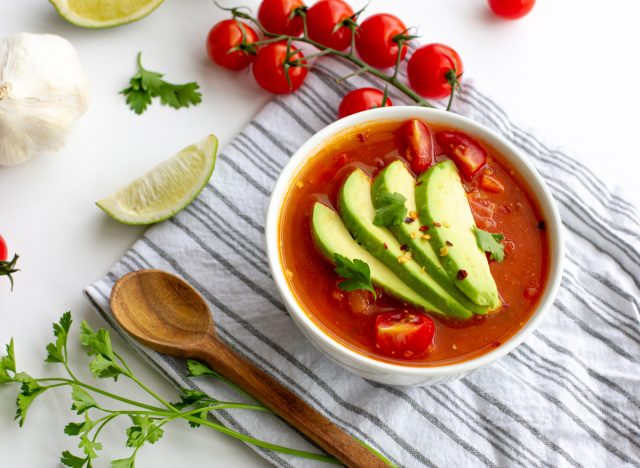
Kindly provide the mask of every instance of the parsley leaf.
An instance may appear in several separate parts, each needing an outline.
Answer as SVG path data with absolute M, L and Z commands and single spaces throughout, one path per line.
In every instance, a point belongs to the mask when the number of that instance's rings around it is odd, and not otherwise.
M 62 316 L 59 323 L 53 323 L 53 333 L 56 338 L 56 343 L 49 343 L 46 348 L 48 354 L 45 362 L 62 363 L 66 362 L 66 350 L 68 334 L 72 323 L 71 314 L 68 310 Z
M 81 458 L 74 455 L 66 449 L 62 454 L 60 461 L 63 465 L 73 468 L 82 468 L 90 460 L 87 458 Z
M 134 454 L 131 458 L 113 460 L 111 463 L 111 468 L 134 468 L 135 464 L 135 456 Z
M 485 252 L 490 253 L 490 259 L 496 261 L 501 262 L 505 259 L 504 246 L 501 242 L 505 237 L 503 234 L 497 234 L 488 232 L 475 227 L 475 233 L 478 245 Z
M 219 374 L 204 364 L 197 361 L 191 360 L 187 360 L 187 366 L 190 377 L 197 377 L 205 375 L 209 375 L 217 377 L 219 376 Z
M 72 397 L 73 403 L 71 409 L 76 411 L 78 415 L 81 414 L 91 408 L 98 406 L 94 398 L 82 388 L 76 385 L 72 385 Z
M 16 400 L 17 408 L 14 420 L 18 420 L 19 426 L 23 426 L 29 408 L 35 399 L 48 389 L 41 386 L 32 378 L 25 378 L 21 386 L 21 390 Z
M 134 415 L 130 417 L 135 425 L 130 427 L 126 430 L 127 437 L 126 446 L 135 448 L 140 447 L 146 442 L 153 444 L 161 438 L 164 432 L 157 424 L 155 424 L 153 419 L 146 415 L 142 416 Z
M 16 379 L 9 374 L 11 373 L 15 375 L 16 371 L 15 359 L 14 350 L 14 342 L 12 338 L 9 344 L 6 345 L 6 349 L 7 355 L 0 358 L 0 385 L 14 382 Z
M 378 197 L 379 206 L 376 210 L 376 215 L 374 219 L 373 224 L 377 226 L 393 226 L 401 224 L 405 220 L 408 211 L 405 205 L 406 199 L 404 196 L 399 193 L 384 192 Z
M 364 261 L 357 259 L 351 260 L 337 253 L 334 256 L 334 261 L 336 265 L 335 272 L 345 280 L 338 285 L 341 290 L 350 291 L 362 289 L 369 291 L 373 294 L 374 299 L 378 299 L 375 290 L 371 282 L 369 265 Z
M 141 63 L 141 53 L 138 53 L 137 59 L 138 73 L 131 78 L 129 82 L 129 87 L 123 89 L 120 93 L 126 96 L 126 101 L 130 108 L 138 115 L 142 114 L 152 102 L 153 98 L 160 97 L 161 104 L 170 106 L 176 109 L 201 103 L 201 94 L 198 90 L 200 86 L 195 82 L 191 82 L 183 84 L 173 84 L 163 80 L 163 74 L 145 69 Z

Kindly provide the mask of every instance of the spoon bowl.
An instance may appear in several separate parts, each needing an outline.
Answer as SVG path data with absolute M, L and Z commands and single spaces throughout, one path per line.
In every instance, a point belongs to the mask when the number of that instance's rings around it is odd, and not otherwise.
M 120 279 L 113 288 L 111 299 L 111 308 L 116 319 L 132 336 L 155 350 L 169 354 L 183 356 L 192 352 L 202 341 L 215 334 L 213 321 L 209 308 L 200 294 L 190 285 L 178 277 L 161 270 L 150 269 L 131 272 Z

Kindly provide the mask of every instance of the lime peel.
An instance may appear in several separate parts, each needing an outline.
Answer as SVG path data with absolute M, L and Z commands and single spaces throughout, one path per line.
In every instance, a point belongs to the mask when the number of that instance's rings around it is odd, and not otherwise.
M 164 0 L 49 0 L 53 5 L 60 16 L 67 21 L 77 26 L 87 28 L 105 28 L 114 27 L 130 23 L 141 19 L 153 12 Z
M 95 204 L 116 221 L 130 225 L 146 225 L 156 223 L 172 217 L 191 203 L 208 183 L 215 166 L 218 141 L 214 135 L 210 135 L 202 140 L 185 148 L 169 159 L 161 163 L 147 173 L 110 196 L 97 202 Z

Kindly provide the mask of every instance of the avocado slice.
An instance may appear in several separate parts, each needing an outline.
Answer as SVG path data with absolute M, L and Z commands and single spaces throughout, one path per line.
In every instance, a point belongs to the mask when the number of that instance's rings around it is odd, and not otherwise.
M 319 202 L 316 202 L 313 209 L 312 218 L 312 233 L 317 246 L 325 257 L 332 263 L 336 253 L 345 256 L 351 260 L 358 259 L 364 261 L 369 265 L 372 283 L 381 288 L 388 294 L 403 302 L 431 311 L 435 310 L 434 306 L 409 287 L 380 261 L 374 257 L 356 242 L 346 228 L 339 216 L 334 210 Z
M 495 281 L 491 273 L 486 255 L 479 247 L 475 235 L 475 223 L 468 200 L 457 169 L 452 161 L 448 160 L 436 164 L 420 175 L 415 193 L 420 222 L 428 226 L 432 244 L 435 251 L 440 253 L 441 263 L 459 289 L 475 303 L 493 310 L 501 306 L 501 302 Z
M 431 235 L 430 230 L 420 231 L 421 225 L 418 221 L 409 223 L 405 222 L 388 228 L 401 244 L 407 245 L 413 257 L 437 283 L 459 302 L 472 312 L 476 314 L 487 314 L 487 309 L 470 301 L 468 297 L 458 289 L 441 263 L 440 258 L 429 239 Z M 405 206 L 410 214 L 417 211 L 415 197 L 416 180 L 401 160 L 397 160 L 390 164 L 376 176 L 372 188 L 372 198 L 376 208 L 381 207 L 381 198 L 384 193 L 399 193 L 406 198 Z
M 391 270 L 406 284 L 435 306 L 434 311 L 456 318 L 465 319 L 473 316 L 472 312 L 449 294 L 412 258 L 406 246 L 403 247 L 388 229 L 374 225 L 375 211 L 371 195 L 371 180 L 362 170 L 356 169 L 347 179 L 341 189 L 338 202 L 340 214 L 345 225 L 357 241 Z

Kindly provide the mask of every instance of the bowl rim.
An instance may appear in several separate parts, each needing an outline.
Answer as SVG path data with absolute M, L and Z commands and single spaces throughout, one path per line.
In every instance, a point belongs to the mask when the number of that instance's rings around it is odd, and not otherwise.
M 313 135 L 296 150 L 282 170 L 271 193 L 266 217 L 265 230 L 266 249 L 272 276 L 290 314 L 295 314 L 294 321 L 321 342 L 349 360 L 353 364 L 364 366 L 370 371 L 385 373 L 427 377 L 445 374 L 463 374 L 488 365 L 503 357 L 523 342 L 538 326 L 552 306 L 559 290 L 563 272 L 564 252 L 564 236 L 559 210 L 548 187 L 527 156 L 504 137 L 493 130 L 464 116 L 443 110 L 413 106 L 395 106 L 373 109 L 349 116 L 332 123 Z M 518 331 L 498 347 L 481 355 L 456 363 L 427 366 L 402 365 L 378 360 L 360 353 L 341 343 L 323 330 L 305 310 L 289 286 L 282 263 L 279 242 L 280 215 L 286 198 L 294 178 L 322 144 L 326 140 L 350 128 L 372 122 L 401 120 L 416 117 L 427 122 L 433 121 L 454 127 L 490 143 L 514 168 L 526 182 L 543 215 L 548 235 L 550 257 L 548 274 L 544 292 L 531 316 Z

